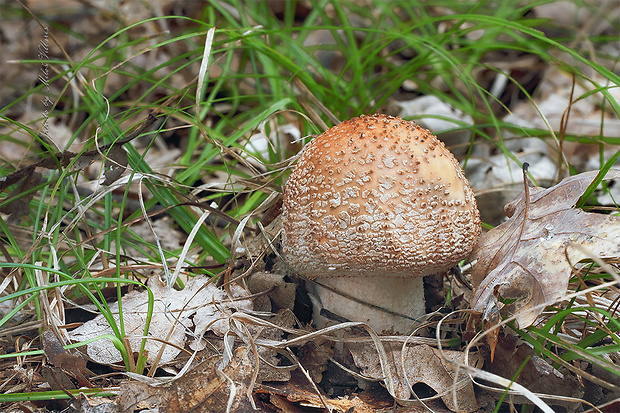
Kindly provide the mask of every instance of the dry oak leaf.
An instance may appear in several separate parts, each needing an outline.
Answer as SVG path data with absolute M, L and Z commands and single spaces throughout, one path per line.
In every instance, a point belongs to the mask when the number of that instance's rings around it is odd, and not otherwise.
M 505 207 L 506 215 L 510 218 L 484 235 L 472 253 L 471 260 L 479 260 L 472 271 L 472 281 L 474 285 L 474 294 L 471 306 L 473 310 L 483 313 L 485 319 L 492 320 L 504 309 L 514 316 L 520 328 L 524 328 L 532 324 L 547 304 L 551 305 L 562 299 L 567 290 L 572 267 L 579 261 L 594 256 L 609 258 L 620 256 L 620 216 L 589 213 L 574 207 L 577 201 L 599 172 L 592 171 L 566 178 L 550 189 L 529 188 L 529 202 L 526 202 L 525 192 Z M 620 170 L 609 170 L 605 180 L 620 178 Z M 497 297 L 515 301 L 504 306 Z
M 392 371 L 392 384 L 393 392 L 392 396 L 403 406 L 416 408 L 421 406 L 417 398 L 413 398 L 410 385 L 422 383 L 428 386 L 438 393 L 437 397 L 423 399 L 424 403 L 439 397 L 450 411 L 456 411 L 464 413 L 475 412 L 479 410 L 471 378 L 461 373 L 456 384 L 454 383 L 455 373 L 455 365 L 463 363 L 465 359 L 465 354 L 459 351 L 449 350 L 440 351 L 425 344 L 405 347 L 405 354 L 402 353 L 403 349 L 402 343 L 390 342 L 383 342 L 387 355 L 387 368 Z M 349 343 L 348 348 L 356 365 L 364 375 L 376 379 L 381 379 L 387 384 L 385 375 L 376 349 L 366 343 Z M 467 365 L 475 365 L 478 354 L 470 353 Z M 453 386 L 456 394 L 453 394 Z
M 229 316 L 237 310 L 252 310 L 252 302 L 246 298 L 249 294 L 244 288 L 236 284 L 230 286 L 231 297 L 224 291 L 216 287 L 207 276 L 201 275 L 188 279 L 183 290 L 168 289 L 166 284 L 155 274 L 147 282 L 153 294 L 155 301 L 149 329 L 149 336 L 164 340 L 147 340 L 145 348 L 147 352 L 147 362 L 154 363 L 162 347 L 165 346 L 159 362 L 164 363 L 174 360 L 184 346 L 188 337 L 193 337 L 190 348 L 199 349 L 205 345 L 200 338 L 208 330 L 222 337 L 229 329 Z M 131 349 L 137 351 L 140 347 L 147 317 L 148 299 L 147 291 L 133 290 L 122 298 L 123 323 Z M 85 341 L 114 333 L 107 319 L 101 314 L 68 333 L 70 338 L 74 342 Z M 123 359 L 121 354 L 110 340 L 102 339 L 88 343 L 86 347 L 88 356 L 97 363 L 106 364 L 121 363 Z M 118 302 L 109 304 L 109 309 L 117 325 L 121 322 Z

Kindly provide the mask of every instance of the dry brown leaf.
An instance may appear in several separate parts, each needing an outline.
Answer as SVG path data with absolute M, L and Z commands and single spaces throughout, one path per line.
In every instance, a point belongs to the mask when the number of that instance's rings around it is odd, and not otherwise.
M 503 308 L 515 316 L 518 325 L 522 328 L 531 325 L 546 306 L 555 303 L 565 295 L 572 267 L 579 261 L 594 256 L 609 258 L 620 256 L 620 217 L 586 212 L 573 206 L 596 176 L 597 170 L 573 176 L 548 189 L 530 188 L 529 204 L 525 198 L 525 192 L 505 207 L 509 220 L 486 233 L 472 253 L 472 260 L 478 260 L 472 274 L 474 293 L 471 306 L 475 310 L 483 313 L 485 320 L 497 315 L 504 306 L 498 299 L 516 300 Z M 605 179 L 620 179 L 620 170 L 610 170 Z
M 137 409 L 146 408 L 156 408 L 162 412 L 205 412 L 252 411 L 247 398 L 249 385 L 254 367 L 249 359 L 248 348 L 241 347 L 236 350 L 232 359 L 224 368 L 220 366 L 222 360 L 221 356 L 215 356 L 200 364 L 179 379 L 165 385 L 157 387 L 139 382 L 130 382 L 122 384 L 118 404 L 120 412 L 131 412 Z
M 16 222 L 23 216 L 28 215 L 30 211 L 30 203 L 37 191 L 32 191 L 28 194 L 20 197 L 0 207 L 0 212 L 5 213 L 11 216 L 11 221 Z M 3 201 L 22 195 L 27 191 L 32 190 L 42 182 L 42 174 L 32 169 L 26 171 L 26 176 L 21 180 L 13 192 L 6 197 Z
M 259 346 L 257 349 L 260 359 L 257 380 L 258 382 L 269 381 L 289 381 L 291 378 L 291 372 L 285 369 L 278 369 L 271 367 L 280 365 L 278 352 L 268 347 Z M 293 312 L 288 310 L 280 310 L 277 314 L 273 314 L 268 321 L 284 329 L 290 330 L 294 328 L 296 321 Z M 277 328 L 250 326 L 250 331 L 256 330 L 261 331 L 255 337 L 265 340 L 279 341 L 283 339 L 284 332 Z
M 62 375 L 67 374 L 75 378 L 81 387 L 94 387 L 87 378 L 94 374 L 86 368 L 86 360 L 79 355 L 71 353 L 63 347 L 61 343 L 51 330 L 47 330 L 42 333 L 43 345 L 43 349 L 49 363 L 58 369 L 55 373 L 55 377 Z M 50 385 L 54 386 L 51 382 Z
M 416 400 L 412 395 L 409 385 L 420 383 L 425 384 L 440 394 L 445 393 L 440 397 L 448 409 L 465 413 L 477 411 L 479 407 L 476 400 L 472 383 L 468 376 L 461 374 L 456 387 L 456 404 L 455 406 L 452 390 L 454 382 L 454 368 L 450 362 L 462 363 L 464 359 L 464 353 L 457 351 L 443 350 L 444 359 L 438 350 L 427 345 L 406 346 L 406 354 L 402 358 L 402 343 L 384 343 L 388 358 L 389 367 L 393 372 L 395 395 L 398 399 L 416 402 Z M 384 378 L 377 352 L 373 347 L 363 343 L 348 344 L 354 361 L 364 375 L 377 379 Z
M 300 363 L 305 368 L 312 379 L 315 383 L 319 383 L 323 380 L 324 374 L 328 369 L 328 363 L 329 359 L 334 357 L 335 352 L 333 342 L 328 340 L 318 338 L 305 344 L 299 349 Z
M 109 186 L 116 181 L 122 174 L 126 170 L 128 163 L 128 157 L 125 151 L 122 146 L 113 146 L 108 153 L 107 156 L 109 160 L 109 168 L 104 172 L 105 178 L 103 185 Z
M 76 412 L 83 413 L 119 413 L 119 411 L 115 401 L 109 398 L 103 397 L 88 397 L 83 393 L 79 393 L 79 396 L 74 399 L 72 403 L 72 406 Z
M 307 384 L 295 379 L 287 383 L 279 383 L 261 384 L 257 385 L 254 392 L 258 394 L 269 394 L 271 400 L 275 406 L 282 409 L 287 408 L 286 412 L 295 412 L 297 407 L 301 411 L 313 411 L 325 408 L 323 402 L 335 413 L 368 413 L 378 411 L 374 407 L 369 405 L 355 395 L 336 399 L 332 399 L 324 396 L 323 399 L 313 390 L 306 389 Z M 278 398 L 273 398 L 273 396 L 278 396 Z
M 526 386 L 529 390 L 538 394 L 546 394 L 577 399 L 584 396 L 584 388 L 575 377 L 565 370 L 563 374 L 542 358 L 535 354 L 534 350 L 524 342 L 519 340 L 514 336 L 507 336 L 498 338 L 495 360 L 485 366 L 485 370 L 508 379 L 515 379 L 516 382 Z M 576 403 L 560 398 L 550 398 L 545 400 L 548 404 L 565 407 L 569 411 L 574 410 Z M 515 403 L 528 403 L 527 399 L 521 396 L 513 395 L 511 400 Z
M 260 311 L 271 311 L 275 312 L 279 309 L 288 309 L 292 311 L 294 309 L 297 284 L 285 281 L 285 275 L 281 274 L 259 271 L 248 277 L 246 281 L 248 288 L 252 294 L 266 293 L 266 295 L 258 298 L 263 298 L 266 300 L 264 304 L 266 308 L 261 308 Z M 260 310 L 255 302 L 255 310 Z

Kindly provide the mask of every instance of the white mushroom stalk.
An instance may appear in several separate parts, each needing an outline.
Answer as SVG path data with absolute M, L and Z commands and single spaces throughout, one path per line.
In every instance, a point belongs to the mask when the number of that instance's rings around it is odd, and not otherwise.
M 468 256 L 481 231 L 479 214 L 473 193 L 456 159 L 431 132 L 401 118 L 383 115 L 356 117 L 328 130 L 316 138 L 306 147 L 286 184 L 283 196 L 283 256 L 288 265 L 299 273 L 332 288 L 317 287 L 316 292 L 324 308 L 347 319 L 366 322 L 379 333 L 408 333 L 415 319 L 424 315 L 423 276 L 445 272 Z M 334 293 L 331 289 L 343 292 L 346 296 Z

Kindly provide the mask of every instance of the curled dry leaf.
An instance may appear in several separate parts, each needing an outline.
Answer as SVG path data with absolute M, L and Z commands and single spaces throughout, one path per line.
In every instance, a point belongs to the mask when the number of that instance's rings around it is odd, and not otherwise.
M 620 217 L 587 212 L 574 207 L 577 201 L 596 176 L 597 171 L 591 171 L 567 178 L 549 189 L 531 188 L 528 203 L 524 192 L 504 209 L 510 219 L 490 231 L 481 239 L 472 253 L 472 260 L 478 260 L 471 275 L 475 290 L 471 308 L 482 313 L 485 319 L 490 320 L 504 309 L 514 315 L 521 329 L 531 325 L 546 306 L 555 303 L 565 295 L 572 267 L 581 260 L 594 256 L 609 258 L 620 256 Z M 620 170 L 612 170 L 606 175 L 607 180 L 620 178 Z M 504 305 L 499 298 L 515 302 Z
M 56 377 L 60 374 L 67 374 L 75 378 L 81 387 L 93 387 L 88 378 L 94 374 L 86 368 L 86 360 L 79 355 L 71 353 L 67 350 L 63 348 L 62 344 L 51 330 L 47 330 L 42 333 L 43 345 L 43 349 L 49 363 L 58 369 Z
M 392 394 L 401 404 L 411 406 L 421 406 L 412 394 L 409 385 L 420 383 L 425 384 L 437 392 L 448 409 L 465 413 L 478 411 L 479 407 L 477 403 L 471 379 L 461 372 L 454 388 L 455 365 L 464 362 L 465 354 L 459 351 L 443 350 L 443 357 L 439 350 L 427 345 L 409 346 L 405 348 L 406 353 L 402 355 L 402 343 L 383 343 L 388 355 L 388 368 L 392 370 L 394 394 Z M 354 343 L 349 346 L 354 362 L 360 369 L 363 374 L 372 378 L 385 380 L 377 353 L 373 347 L 363 343 Z M 470 352 L 468 365 L 474 364 L 476 356 Z M 452 394 L 454 389 L 457 394 Z

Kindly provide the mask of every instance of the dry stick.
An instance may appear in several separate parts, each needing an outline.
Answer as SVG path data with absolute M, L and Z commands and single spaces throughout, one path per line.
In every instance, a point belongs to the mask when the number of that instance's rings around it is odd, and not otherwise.
M 226 220 L 232 224 L 238 225 L 239 221 L 218 210 L 203 202 L 188 201 L 174 205 L 167 206 L 147 214 L 148 218 L 164 213 L 170 209 L 182 206 L 194 206 L 208 210 L 212 213 Z M 85 244 L 95 238 L 117 230 L 117 225 L 99 232 L 95 235 L 85 239 L 76 245 L 76 247 Z M 144 219 L 144 216 L 140 216 L 124 223 L 124 225 L 129 226 L 134 224 Z M 249 230 L 253 228 L 248 226 Z M 192 267 L 195 268 L 202 268 L 200 267 Z
M 125 138 L 116 141 L 96 149 L 77 154 L 70 151 L 59 152 L 50 157 L 42 159 L 40 161 L 18 170 L 0 179 L 0 192 L 4 191 L 9 186 L 32 174 L 36 168 L 41 168 L 53 170 L 67 167 L 76 156 L 89 158 L 90 157 L 95 158 L 99 156 L 100 152 L 104 152 L 116 146 L 121 146 L 131 141 L 140 135 L 158 119 L 150 112 L 143 124 Z
M 558 158 L 558 167 L 557 165 L 558 173 L 557 182 L 561 181 L 562 177 L 563 166 L 566 161 L 563 151 L 567 126 L 570 117 L 570 113 L 573 105 L 573 99 L 575 88 L 576 82 L 576 78 L 574 72 L 572 75 L 572 84 L 570 93 L 569 98 L 568 106 L 562 114 L 560 122 L 560 127 L 558 141 L 558 150 L 560 155 Z
M 299 368 L 302 372 L 313 388 L 316 394 L 319 398 L 322 404 L 330 413 L 334 411 L 334 410 L 331 406 L 327 404 L 327 401 L 312 378 L 307 370 L 303 366 L 289 347 L 285 347 L 289 355 L 297 364 Z
M 334 125 L 341 123 L 341 121 L 321 102 L 317 99 L 303 82 L 296 76 L 294 79 L 295 86 L 299 88 L 303 98 L 304 97 L 307 98 L 320 108 L 323 113 L 327 116 Z M 322 130 L 327 130 L 328 126 L 323 121 L 320 117 L 304 100 L 300 100 L 300 104 L 306 109 L 310 117 L 314 122 L 320 126 Z

